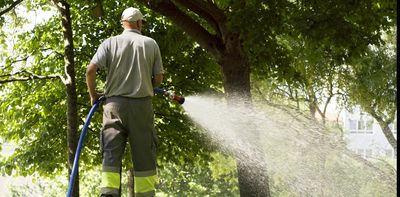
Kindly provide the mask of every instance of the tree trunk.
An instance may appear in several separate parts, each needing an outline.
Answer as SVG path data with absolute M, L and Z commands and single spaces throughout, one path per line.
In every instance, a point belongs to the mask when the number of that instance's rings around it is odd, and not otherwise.
M 226 49 L 218 62 L 221 65 L 224 77 L 224 87 L 228 103 L 233 106 L 236 104 L 242 104 L 247 105 L 250 109 L 252 108 L 250 88 L 250 65 L 246 55 L 243 51 L 239 37 L 231 36 L 233 37 L 228 37 L 230 43 L 225 46 L 231 47 Z M 262 144 L 258 141 L 259 137 L 259 133 L 255 131 L 255 126 L 251 122 L 247 122 L 248 128 L 246 135 L 249 137 L 249 141 L 244 141 L 247 147 L 248 145 L 250 150 L 254 150 L 250 155 L 235 155 L 237 163 L 238 181 L 239 182 L 240 196 L 245 197 L 251 197 L 255 196 L 266 197 L 270 196 L 268 179 L 266 171 L 266 167 L 262 149 Z
M 381 128 L 384 135 L 388 141 L 388 142 L 392 147 L 394 151 L 394 155 L 397 155 L 397 141 L 392 132 L 389 126 L 389 124 L 383 121 L 379 121 L 378 119 L 378 122 Z
M 52 0 L 55 4 L 61 15 L 62 25 L 63 30 L 64 48 L 65 76 L 63 79 L 64 84 L 66 88 L 67 106 L 67 135 L 68 157 L 68 176 L 70 177 L 71 174 L 78 140 L 77 135 L 78 128 L 77 105 L 76 83 L 75 80 L 74 57 L 73 35 L 72 30 L 72 23 L 70 13 L 70 7 L 68 3 L 64 0 Z M 72 193 L 73 197 L 79 197 L 79 168 L 77 168 L 77 173 L 75 179 L 74 187 Z
M 388 141 L 388 142 L 392 147 L 394 151 L 395 155 L 397 155 L 397 141 L 389 126 L 390 123 L 393 122 L 394 117 L 392 117 L 385 119 L 378 115 L 375 111 L 371 110 L 366 110 L 378 123 L 380 126 L 385 137 Z
M 312 118 L 316 118 L 315 117 L 317 111 L 316 107 L 314 103 L 309 103 L 309 108 L 310 114 Z
M 250 82 L 250 67 L 247 61 L 246 57 L 239 57 L 235 54 L 233 54 L 228 56 L 224 56 L 219 62 L 220 66 L 221 65 L 224 78 L 224 89 L 228 100 L 235 99 L 239 99 L 247 103 L 251 103 Z

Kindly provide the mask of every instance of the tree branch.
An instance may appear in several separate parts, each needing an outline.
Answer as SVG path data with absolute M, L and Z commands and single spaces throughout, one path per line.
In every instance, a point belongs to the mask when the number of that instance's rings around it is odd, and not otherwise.
M 215 35 L 213 35 L 192 18 L 182 11 L 173 3 L 169 0 L 137 0 L 143 3 L 148 7 L 153 10 L 154 10 L 167 17 L 191 36 L 194 40 L 198 42 L 200 46 L 210 52 L 215 56 L 220 56 L 218 49 L 222 44 L 221 39 Z
M 23 1 L 24 0 L 18 0 L 14 2 L 10 5 L 10 6 L 5 9 L 1 11 L 0 12 L 0 16 L 4 15 L 5 14 L 11 10 Z
M 24 81 L 28 81 L 36 79 L 43 79 L 41 80 L 48 79 L 53 79 L 60 78 L 61 80 L 61 76 L 59 75 L 48 75 L 44 76 L 38 75 L 30 75 L 32 76 L 22 77 L 11 77 L 7 79 L 4 79 L 0 80 L 0 84 L 11 83 L 9 82 Z
M 203 1 L 183 0 L 174 0 L 178 3 L 183 6 L 184 6 L 206 20 L 208 23 L 212 25 L 217 34 L 221 36 L 225 34 L 226 30 L 225 24 L 226 20 L 226 18 L 222 10 L 221 10 L 213 3 L 209 1 L 207 2 Z
M 21 73 L 24 72 L 26 72 L 30 74 L 29 76 L 13 76 L 10 74 L 0 76 L 1 77 L 9 77 L 5 79 L 0 79 L 0 84 L 10 83 L 11 82 L 24 81 L 28 81 L 36 79 L 44 80 L 49 79 L 54 79 L 58 78 L 62 79 L 63 78 L 59 75 L 47 75 L 43 76 L 34 74 L 27 71 L 21 71 Z
M 27 61 L 27 59 L 31 56 L 26 56 L 26 57 L 19 59 L 13 60 L 15 61 L 13 61 L 9 63 L 12 64 L 20 62 Z

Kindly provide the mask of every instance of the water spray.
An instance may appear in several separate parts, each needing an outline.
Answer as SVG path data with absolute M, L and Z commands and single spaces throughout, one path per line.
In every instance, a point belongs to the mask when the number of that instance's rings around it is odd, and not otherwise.
M 183 104 L 185 100 L 186 99 L 182 96 L 176 95 L 174 91 L 168 90 L 164 90 L 157 87 L 158 88 L 154 88 L 154 92 L 158 93 L 159 94 L 163 95 L 171 99 L 171 100 L 175 100 L 176 101 L 180 104 Z
M 236 102 L 233 106 L 217 96 L 200 95 L 186 97 L 187 102 L 182 106 L 189 118 L 200 127 L 211 143 L 217 145 L 222 152 L 232 156 L 240 166 L 243 171 L 250 174 L 251 180 L 245 180 L 254 185 L 251 190 L 256 191 L 255 196 L 266 196 L 258 193 L 258 185 L 263 186 L 264 181 L 269 180 L 274 184 L 274 196 L 307 196 L 311 197 L 330 196 L 375 196 L 397 196 L 396 168 L 385 161 L 385 166 L 378 162 L 378 158 L 372 160 L 364 159 L 347 148 L 343 136 L 343 131 L 337 127 L 328 127 L 300 111 L 289 106 L 280 105 L 276 106 L 263 102 L 254 101 L 252 109 L 247 104 Z M 392 159 L 393 165 L 398 161 Z

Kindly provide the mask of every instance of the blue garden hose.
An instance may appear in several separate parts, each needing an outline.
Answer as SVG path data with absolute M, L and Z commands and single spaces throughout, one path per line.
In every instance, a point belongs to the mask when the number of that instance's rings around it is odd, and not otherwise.
M 73 166 L 70 179 L 69 186 L 67 194 L 67 197 L 71 197 L 74 184 L 75 180 L 75 177 L 77 173 L 78 165 L 81 149 L 82 149 L 85 138 L 90 121 L 94 113 L 100 104 L 100 103 L 106 99 L 106 97 L 102 96 L 94 103 L 86 119 L 86 121 L 82 130 L 75 155 L 74 160 Z
M 94 113 L 102 101 L 104 101 L 107 97 L 103 96 L 96 101 L 89 112 L 88 117 L 87 115 L 86 121 L 82 130 L 75 155 L 74 160 L 73 166 L 70 179 L 67 195 L 67 197 L 71 197 L 74 184 L 78 168 L 78 164 L 81 150 L 82 149 L 85 138 L 90 121 Z M 177 95 L 172 91 L 168 91 L 158 88 L 154 88 L 154 92 L 168 97 L 172 99 L 177 101 L 178 103 L 183 104 L 185 100 L 183 96 L 179 96 Z

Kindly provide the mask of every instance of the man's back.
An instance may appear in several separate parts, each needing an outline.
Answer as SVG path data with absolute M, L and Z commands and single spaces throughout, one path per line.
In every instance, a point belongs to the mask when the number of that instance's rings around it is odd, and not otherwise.
M 125 30 L 122 34 L 110 38 L 104 41 L 100 46 L 98 51 L 92 60 L 92 62 L 96 64 L 101 68 L 105 69 L 107 74 L 107 79 L 105 93 L 107 97 L 118 96 L 137 98 L 153 96 L 152 76 L 156 74 L 162 73 L 162 64 L 160 52 L 157 43 L 151 38 L 141 35 L 139 31 L 135 30 Z

